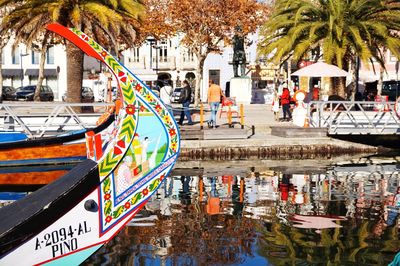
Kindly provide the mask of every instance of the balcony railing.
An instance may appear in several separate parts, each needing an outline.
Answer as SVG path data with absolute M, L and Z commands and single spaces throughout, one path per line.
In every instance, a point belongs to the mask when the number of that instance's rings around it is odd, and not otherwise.
M 163 57 L 157 56 L 153 56 L 152 61 L 152 67 L 153 69 L 164 70 L 172 70 L 176 69 L 176 57 L 174 56 L 161 56 Z
M 188 58 L 181 58 L 180 62 L 178 63 L 181 65 L 179 65 L 182 70 L 192 70 L 196 69 L 197 65 L 197 61 L 193 58 L 192 59 Z
M 126 60 L 125 64 L 128 68 L 133 69 L 145 69 L 146 67 L 146 58 L 145 56 L 141 56 L 139 57 L 131 57 L 127 60 Z

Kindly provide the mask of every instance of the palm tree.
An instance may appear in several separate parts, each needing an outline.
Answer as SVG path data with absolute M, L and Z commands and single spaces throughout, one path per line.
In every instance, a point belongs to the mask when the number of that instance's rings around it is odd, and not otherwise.
M 101 1 L 87 0 L 0 0 L 0 8 L 4 7 L 7 11 L 2 20 L 2 33 L 11 30 L 17 34 L 22 30 L 35 24 L 37 28 L 41 29 L 50 22 L 56 22 L 67 27 L 73 27 L 90 35 L 102 46 L 116 53 L 133 45 L 135 34 L 139 27 L 144 7 L 141 0 L 105 0 Z M 66 43 L 68 101 L 73 102 L 80 102 L 81 98 L 81 91 L 83 72 L 83 52 L 71 43 Z M 41 48 L 44 49 L 49 42 L 44 37 Z M 39 39 L 43 38 L 43 32 L 38 31 L 35 36 Z
M 396 57 L 400 59 L 400 41 L 399 37 L 400 27 L 400 5 L 399 0 L 277 0 L 270 17 L 261 30 L 260 34 L 262 38 L 259 44 L 259 53 L 265 55 L 273 53 L 271 60 L 277 64 L 290 58 L 297 61 L 306 57 L 311 50 L 320 47 L 322 51 L 324 60 L 328 63 L 332 63 L 347 70 L 350 64 L 358 56 L 363 63 L 368 64 L 373 57 L 384 69 L 384 59 L 381 52 L 383 47 L 389 49 Z M 344 88 L 338 94 L 344 97 Z

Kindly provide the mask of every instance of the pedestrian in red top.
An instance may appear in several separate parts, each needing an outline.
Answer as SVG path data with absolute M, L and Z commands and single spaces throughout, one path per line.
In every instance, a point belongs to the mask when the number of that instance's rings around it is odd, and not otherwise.
M 312 100 L 314 101 L 318 101 L 319 99 L 319 89 L 317 85 L 315 85 L 312 92 Z
M 281 97 L 281 102 L 283 113 L 283 120 L 285 120 L 290 121 L 292 118 L 290 110 L 290 93 L 288 89 L 289 88 L 283 88 L 282 94 Z M 288 118 L 285 117 L 288 116 Z

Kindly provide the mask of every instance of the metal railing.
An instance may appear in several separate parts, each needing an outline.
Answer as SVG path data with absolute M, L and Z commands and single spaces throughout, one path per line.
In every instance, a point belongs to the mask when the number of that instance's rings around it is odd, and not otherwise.
M 328 128 L 328 133 L 331 134 L 400 134 L 400 120 L 395 110 L 396 102 L 390 102 L 356 101 L 311 101 L 307 107 L 307 113 L 309 120 L 310 127 L 321 127 Z
M 106 112 L 107 107 L 114 106 L 114 103 L 83 103 L 47 102 L 33 102 L 29 103 L 23 102 L 12 102 L 0 104 L 0 131 L 11 131 L 24 132 L 30 138 L 35 138 L 52 135 L 61 134 L 72 131 L 96 127 L 96 122 L 101 115 Z

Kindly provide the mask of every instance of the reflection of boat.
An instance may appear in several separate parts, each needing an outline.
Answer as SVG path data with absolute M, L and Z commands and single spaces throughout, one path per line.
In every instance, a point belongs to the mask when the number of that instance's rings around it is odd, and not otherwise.
M 144 205 L 162 182 L 173 166 L 178 156 L 180 140 L 176 123 L 166 108 L 143 83 L 134 76 L 105 50 L 83 33 L 74 29 L 70 30 L 57 24 L 50 24 L 48 28 L 71 41 L 89 55 L 98 59 L 108 66 L 117 79 L 121 92 L 122 106 L 117 113 L 115 121 L 106 129 L 98 133 L 87 134 L 87 152 L 89 159 L 79 164 L 62 177 L 19 200 L 0 209 L 2 220 L 0 227 L 0 265 L 34 265 L 43 264 L 66 265 L 78 265 L 113 237 Z M 151 132 L 162 132 L 163 136 L 157 154 L 155 167 L 147 169 L 140 168 L 140 175 L 134 171 L 126 159 L 131 151 L 133 156 L 139 155 L 138 149 L 131 149 L 135 134 L 142 134 L 149 131 L 149 138 L 153 138 Z M 147 123 L 140 118 L 141 106 L 152 112 L 155 123 Z M 123 181 L 130 185 L 116 193 L 115 185 Z M 101 142 L 95 142 L 97 137 L 101 137 Z M 139 161 L 135 161 L 137 166 L 141 165 Z
M 33 165 L 58 164 L 77 163 L 86 159 L 86 153 L 85 134 L 89 131 L 83 130 L 81 131 L 76 131 L 58 136 L 46 137 L 35 139 L 30 139 L 7 142 L 0 143 L 0 167 L 10 166 Z M 90 130 L 97 134 L 112 124 L 114 120 L 114 115 L 110 115 L 102 124 L 95 128 Z
M 345 217 L 337 216 L 314 216 L 298 215 L 296 214 L 291 217 L 291 221 L 293 221 L 294 222 L 293 227 L 299 228 L 312 229 L 321 229 L 332 228 L 336 228 L 343 227 L 333 221 L 339 221 L 346 220 L 346 218 Z

